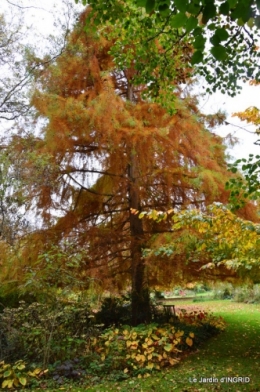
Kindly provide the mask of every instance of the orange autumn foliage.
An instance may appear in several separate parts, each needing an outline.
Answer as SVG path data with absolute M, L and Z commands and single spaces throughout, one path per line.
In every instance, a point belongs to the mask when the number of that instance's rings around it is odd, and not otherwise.
M 120 289 L 132 284 L 132 292 L 139 302 L 139 312 L 145 312 L 146 306 L 145 291 L 150 285 L 150 275 L 155 285 L 157 275 L 162 281 L 164 274 L 169 282 L 178 268 L 181 272 L 180 277 L 186 272 L 192 275 L 192 266 L 185 268 L 183 257 L 169 261 L 169 266 L 159 263 L 160 268 L 150 264 L 148 269 L 142 254 L 143 250 L 153 240 L 155 233 L 171 231 L 171 223 L 167 221 L 160 223 L 143 221 L 131 213 L 131 208 L 147 211 L 154 207 L 165 211 L 171 208 L 183 209 L 193 207 L 202 208 L 216 200 L 226 203 L 229 198 L 224 185 L 230 175 L 226 169 L 225 150 L 221 138 L 204 128 L 204 118 L 199 112 L 192 98 L 181 98 L 181 90 L 175 105 L 176 113 L 170 116 L 159 104 L 144 101 L 141 96 L 142 86 L 131 85 L 131 71 L 116 69 L 109 52 L 111 44 L 99 32 L 86 36 L 81 21 L 68 38 L 66 49 L 53 65 L 44 70 L 32 100 L 39 117 L 47 120 L 41 130 L 40 136 L 31 144 L 24 143 L 20 151 L 28 155 L 28 173 L 35 173 L 37 167 L 37 182 L 33 174 L 31 184 L 27 181 L 27 193 L 33 204 L 37 206 L 43 220 L 43 228 L 32 235 L 29 240 L 33 246 L 25 246 L 22 257 L 33 261 L 41 252 L 52 244 L 61 244 L 66 240 L 73 244 L 75 253 L 84 251 L 84 257 L 79 274 L 82 278 L 90 276 L 102 282 L 103 287 L 111 290 Z M 133 323 L 140 321 L 136 313 Z M 15 144 L 22 145 L 19 137 Z

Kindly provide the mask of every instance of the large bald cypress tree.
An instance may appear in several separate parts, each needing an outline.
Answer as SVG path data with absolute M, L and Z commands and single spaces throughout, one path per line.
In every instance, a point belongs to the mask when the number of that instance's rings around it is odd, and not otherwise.
M 100 31 L 86 34 L 84 30 L 84 15 L 69 37 L 66 49 L 56 62 L 43 71 L 32 100 L 39 116 L 45 119 L 40 136 L 26 145 L 31 151 L 26 172 L 36 168 L 35 157 L 37 156 L 38 181 L 32 181 L 28 194 L 43 220 L 43 228 L 35 233 L 31 239 L 35 247 L 26 247 L 23 257 L 36 258 L 38 253 L 49 244 L 62 244 L 66 240 L 73 244 L 74 251 L 83 253 L 81 276 L 90 276 L 102 280 L 103 287 L 112 291 L 131 286 L 132 294 L 132 324 L 149 321 L 149 272 L 142 252 L 153 239 L 155 233 L 171 231 L 171 223 L 166 221 L 162 223 L 140 220 L 133 210 L 146 211 L 156 208 L 164 211 L 174 208 L 182 209 L 194 207 L 201 208 L 215 200 L 226 201 L 227 196 L 224 190 L 227 173 L 223 146 L 220 138 L 205 128 L 205 118 L 197 109 L 195 100 L 189 97 L 183 99 L 177 76 L 171 83 L 179 98 L 175 100 L 175 114 L 170 114 L 157 103 L 144 99 L 142 94 L 148 86 L 133 83 L 133 72 L 137 72 L 131 64 L 118 70 L 110 53 L 111 44 Z M 180 61 L 181 47 L 171 56 L 176 56 L 176 61 Z M 155 49 L 162 50 L 159 40 Z M 150 79 L 156 78 L 156 69 Z M 173 260 L 172 269 L 177 268 Z

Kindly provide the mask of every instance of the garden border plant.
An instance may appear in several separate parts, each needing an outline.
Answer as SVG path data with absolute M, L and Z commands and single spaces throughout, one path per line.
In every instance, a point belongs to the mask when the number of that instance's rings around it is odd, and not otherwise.
M 37 368 L 46 369 L 50 362 L 49 373 L 45 382 L 60 385 L 65 385 L 69 382 L 81 384 L 88 378 L 121 380 L 135 376 L 139 377 L 147 377 L 155 371 L 177 364 L 182 356 L 182 352 L 189 352 L 201 342 L 224 327 L 223 321 L 216 324 L 216 319 L 210 314 L 203 313 L 180 316 L 179 321 L 173 317 L 168 324 L 157 323 L 146 325 L 140 325 L 136 327 L 124 326 L 106 328 L 102 331 L 95 326 L 95 320 L 87 305 L 83 308 L 83 304 L 75 304 L 65 305 L 61 301 L 59 309 L 46 304 L 33 303 L 29 305 L 22 301 L 19 307 L 14 309 L 7 309 L 0 315 L 1 323 L 5 325 L 6 337 L 10 348 L 8 366 L 14 366 L 17 360 L 25 361 L 30 364 L 38 362 Z M 33 384 L 38 384 L 36 379 Z

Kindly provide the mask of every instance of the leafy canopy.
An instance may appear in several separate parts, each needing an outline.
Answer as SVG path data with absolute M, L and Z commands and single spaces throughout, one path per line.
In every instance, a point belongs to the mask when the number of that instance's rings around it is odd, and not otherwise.
M 231 191 L 230 196 L 230 201 L 232 205 L 234 210 L 238 209 L 244 205 L 248 199 L 256 201 L 260 199 L 260 155 L 249 154 L 249 158 L 237 159 L 234 163 L 229 165 L 230 171 L 236 174 L 236 177 L 229 180 L 226 184 L 226 188 Z M 260 131 L 259 127 L 260 123 L 260 113 L 258 107 L 249 107 L 243 112 L 239 112 L 232 114 L 238 117 L 242 120 L 256 127 L 255 132 L 259 135 Z M 258 140 L 256 143 L 260 142 Z
M 175 210 L 170 210 L 167 212 L 151 212 L 147 214 L 150 219 L 159 220 L 165 220 L 171 213 L 173 223 L 172 227 L 173 233 L 168 239 L 165 244 L 154 248 L 150 252 L 162 256 L 166 256 L 172 258 L 179 254 L 185 254 L 186 259 L 192 264 L 194 269 L 199 271 L 201 277 L 206 274 L 218 277 L 223 268 L 230 270 L 230 275 L 237 273 L 241 276 L 254 279 L 259 280 L 258 270 L 259 266 L 260 244 L 259 234 L 260 232 L 260 226 L 249 221 L 240 218 L 234 214 L 226 207 L 220 203 L 214 203 L 207 207 L 204 212 L 197 209 L 192 209 L 179 212 Z M 142 218 L 143 214 L 138 214 Z
M 113 55 L 118 64 L 128 60 L 133 61 L 141 79 L 146 76 L 162 62 L 168 63 L 171 56 L 177 47 L 184 44 L 193 46 L 193 54 L 186 58 L 187 64 L 194 66 L 198 74 L 204 76 L 210 85 L 206 90 L 213 93 L 217 89 L 234 96 L 239 87 L 238 80 L 247 80 L 252 78 L 259 80 L 260 75 L 259 68 L 259 54 L 257 50 L 257 43 L 259 36 L 258 30 L 260 23 L 259 9 L 260 5 L 259 0 L 228 0 L 219 2 L 211 0 L 99 0 L 91 1 L 81 0 L 83 4 L 89 4 L 93 11 L 86 25 L 87 30 L 91 24 L 90 20 L 94 14 L 95 18 L 95 25 L 111 24 L 114 35 Z M 159 36 L 163 36 L 166 44 L 162 46 L 160 55 L 155 57 L 147 57 L 147 48 L 155 43 Z M 136 42 L 137 56 L 132 46 L 133 36 Z M 178 74 L 180 65 L 177 61 L 175 69 Z M 161 79 L 165 76 L 163 72 Z

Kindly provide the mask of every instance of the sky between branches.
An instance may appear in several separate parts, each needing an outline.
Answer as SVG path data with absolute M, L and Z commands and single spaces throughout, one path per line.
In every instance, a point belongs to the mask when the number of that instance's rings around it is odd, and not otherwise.
M 254 130 L 252 127 L 231 116 L 233 112 L 243 111 L 250 106 L 259 106 L 260 86 L 254 87 L 241 82 L 243 86 L 242 93 L 233 98 L 219 93 L 209 96 L 208 95 L 201 99 L 201 110 L 207 113 L 213 113 L 220 109 L 228 114 L 227 122 L 239 126 L 224 126 L 216 128 L 215 132 L 224 137 L 230 133 L 238 138 L 239 142 L 235 147 L 229 150 L 230 155 L 237 159 L 243 157 L 247 157 L 249 153 L 260 154 L 260 147 L 254 144 L 260 137 L 249 132 Z M 47 46 L 48 35 L 59 35 L 61 26 L 56 24 L 58 17 L 62 21 L 64 7 L 61 0 L 28 0 L 2 0 L 1 12 L 10 16 L 12 12 L 17 14 L 19 12 L 24 14 L 24 18 L 25 26 L 30 26 L 27 31 L 25 40 L 31 43 L 35 43 L 41 52 L 41 47 Z M 69 0 L 69 3 L 75 7 L 75 9 L 79 11 L 83 9 L 83 5 L 75 5 L 74 0 Z M 195 90 L 203 93 L 203 87 L 199 85 Z M 246 128 L 248 132 L 238 127 Z M 41 38 L 46 37 L 46 41 Z

